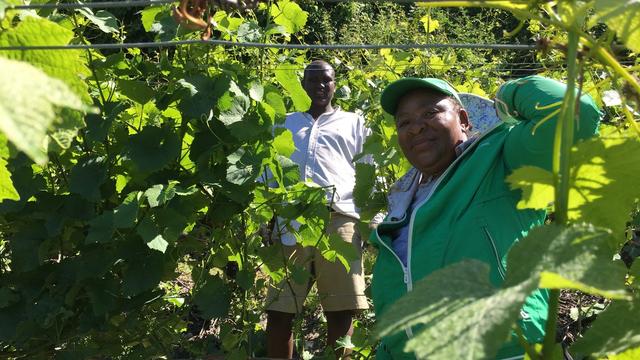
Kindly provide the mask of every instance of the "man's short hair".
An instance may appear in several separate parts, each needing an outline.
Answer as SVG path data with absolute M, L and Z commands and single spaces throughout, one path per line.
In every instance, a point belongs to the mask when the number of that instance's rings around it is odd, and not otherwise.
M 333 73 L 335 77 L 335 70 L 327 61 L 319 59 L 315 59 L 317 60 L 314 60 L 305 67 L 304 72 L 303 78 L 306 77 L 308 71 L 312 71 L 330 69 Z

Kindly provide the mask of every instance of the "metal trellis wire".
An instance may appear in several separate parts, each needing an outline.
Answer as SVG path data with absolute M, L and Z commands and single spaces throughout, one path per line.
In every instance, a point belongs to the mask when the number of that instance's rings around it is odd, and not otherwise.
M 527 44 L 488 44 L 458 43 L 398 44 L 290 44 L 268 43 L 246 42 L 236 42 L 224 40 L 197 40 L 192 40 L 124 43 L 114 44 L 80 44 L 58 45 L 6 46 L 1 46 L 0 51 L 52 50 L 74 50 L 107 49 L 150 48 L 175 47 L 177 46 L 198 44 L 203 45 L 213 45 L 252 48 L 266 48 L 287 49 L 310 50 L 347 50 L 370 49 L 374 50 L 383 49 L 397 49 L 401 50 L 420 49 L 440 49 L 444 48 L 463 49 L 479 49 L 508 50 L 529 51 L 537 49 L 537 45 Z
M 91 2 L 85 3 L 81 2 L 77 3 L 59 3 L 37 4 L 11 5 L 7 5 L 5 9 L 22 10 L 60 9 L 99 8 L 118 8 L 133 7 L 156 6 L 169 4 L 178 2 L 178 0 L 131 0 L 127 1 L 111 1 Z M 386 2 L 403 3 L 416 3 L 427 2 L 431 0 L 315 0 L 316 2 L 323 3 L 361 2 L 362 3 L 382 3 Z M 496 0 L 494 2 L 504 1 L 502 0 Z M 484 0 L 490 2 L 492 0 Z

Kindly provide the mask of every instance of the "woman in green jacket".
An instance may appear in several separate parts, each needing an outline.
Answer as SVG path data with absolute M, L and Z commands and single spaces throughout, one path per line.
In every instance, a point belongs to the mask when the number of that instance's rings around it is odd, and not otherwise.
M 511 190 L 505 179 L 514 170 L 526 164 L 551 169 L 556 117 L 552 117 L 532 130 L 556 108 L 545 106 L 561 102 L 567 87 L 562 83 L 536 75 L 507 82 L 499 89 L 496 99 L 501 120 L 478 135 L 476 112 L 465 109 L 458 93 L 444 80 L 429 78 L 405 78 L 390 84 L 381 95 L 382 108 L 395 117 L 399 145 L 413 168 L 390 189 L 388 215 L 372 234 L 371 242 L 380 250 L 373 271 L 372 294 L 376 314 L 379 318 L 397 300 L 412 289 L 413 283 L 437 270 L 465 259 L 477 259 L 489 264 L 492 284 L 499 286 L 504 279 L 506 271 L 506 256 L 511 246 L 534 227 L 544 223 L 544 211 L 518 210 L 516 206 L 521 196 L 520 192 Z M 531 294 L 522 309 L 519 324 L 528 342 L 537 343 L 543 339 L 548 305 L 548 291 L 540 289 Z M 600 112 L 591 97 L 581 96 L 575 135 L 577 141 L 597 134 Z M 377 353 L 377 359 L 414 359 L 414 355 L 403 352 L 404 344 L 412 335 L 413 329 L 407 328 L 405 332 L 383 338 Z M 497 354 L 496 359 L 521 359 L 525 351 L 514 341 L 505 345 Z

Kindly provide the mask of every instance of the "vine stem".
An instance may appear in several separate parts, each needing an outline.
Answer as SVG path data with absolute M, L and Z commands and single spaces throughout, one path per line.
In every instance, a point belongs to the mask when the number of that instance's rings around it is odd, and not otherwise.
M 574 132 L 577 110 L 576 81 L 578 77 L 578 69 L 577 58 L 580 35 L 575 32 L 569 32 L 567 50 L 567 87 L 556 127 L 554 143 L 553 171 L 555 194 L 555 213 L 557 222 L 561 225 L 566 225 L 568 221 L 568 207 L 570 183 L 571 148 L 573 144 Z M 542 351 L 542 360 L 552 360 L 556 345 L 557 315 L 560 291 L 559 289 L 550 289 L 548 315 L 545 327 L 545 336 Z
M 554 144 L 553 169 L 555 192 L 555 210 L 557 222 L 562 225 L 568 224 L 568 203 L 570 172 L 570 164 L 571 146 L 573 145 L 576 105 L 576 82 L 578 75 L 577 56 L 579 41 L 579 35 L 572 32 L 568 36 L 567 71 L 567 87 L 556 128 L 555 139 Z

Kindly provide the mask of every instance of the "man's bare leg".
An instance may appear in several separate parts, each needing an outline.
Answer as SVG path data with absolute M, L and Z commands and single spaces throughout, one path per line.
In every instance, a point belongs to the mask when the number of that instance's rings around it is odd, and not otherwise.
M 353 318 L 356 312 L 352 310 L 346 310 L 344 311 L 328 311 L 324 313 L 327 319 L 328 332 L 327 337 L 327 345 L 333 349 L 336 349 L 336 341 L 346 335 L 352 336 L 354 331 L 353 324 Z M 337 354 L 342 358 L 350 358 L 348 357 L 342 357 L 351 353 L 351 349 L 345 349 Z
M 291 359 L 293 356 L 293 342 L 292 325 L 295 314 L 276 311 L 267 311 L 267 327 L 266 331 L 267 341 L 267 356 L 271 358 L 282 359 Z

